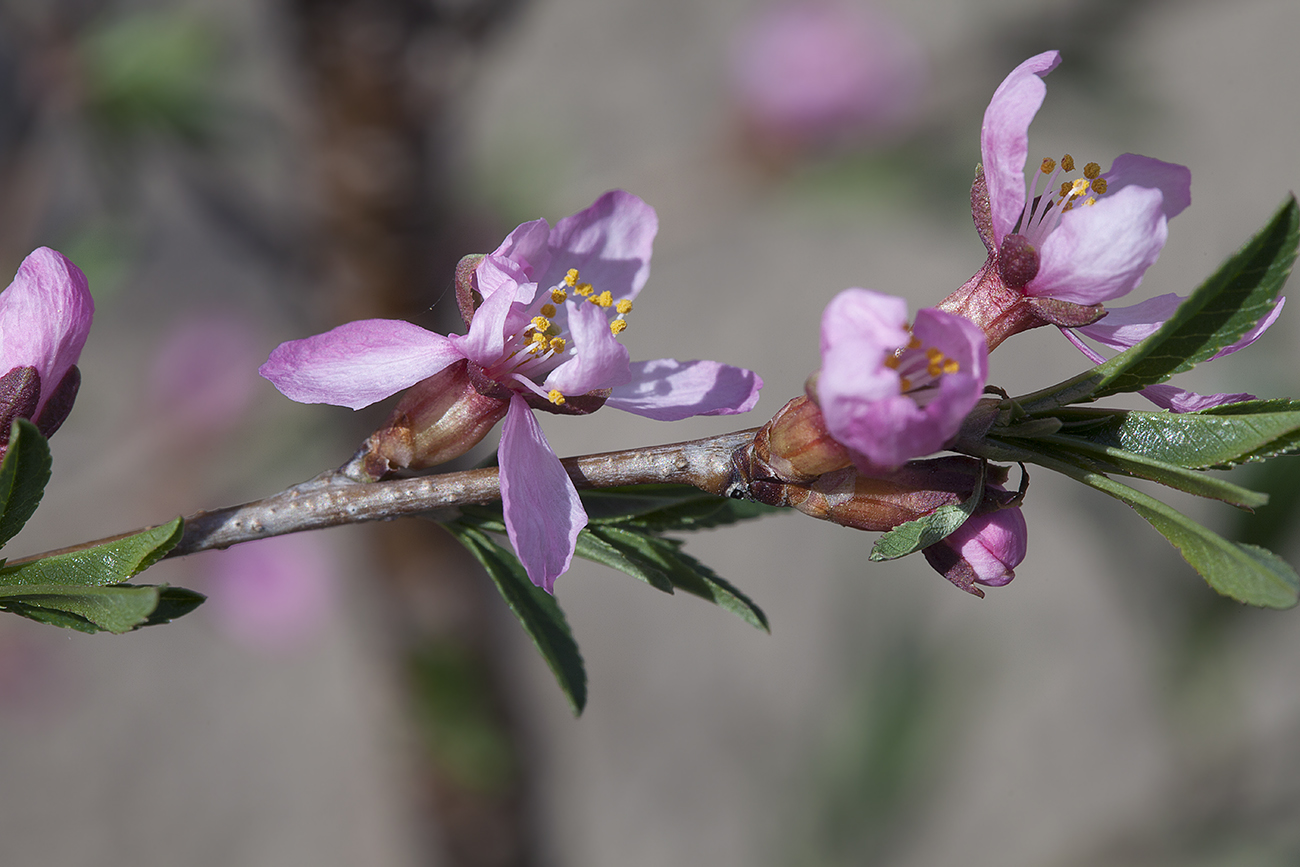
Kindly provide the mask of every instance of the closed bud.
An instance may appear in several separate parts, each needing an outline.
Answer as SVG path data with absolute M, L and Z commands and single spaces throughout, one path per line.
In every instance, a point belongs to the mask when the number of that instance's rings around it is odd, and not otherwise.
M 819 408 L 812 400 L 802 396 L 789 401 L 756 435 L 754 443 L 754 456 L 765 464 L 769 475 L 784 481 L 800 483 L 809 482 L 825 474 L 851 466 L 852 460 L 848 450 L 833 438 L 827 430 L 825 420 Z
M 976 514 L 945 539 L 923 550 L 928 562 L 955 585 L 981 598 L 984 594 L 976 585 L 1003 586 L 1015 578 L 1014 567 L 1024 560 L 1027 550 L 1027 526 L 1020 508 L 1016 506 Z
M 469 361 L 461 360 L 411 387 L 405 394 L 385 424 L 371 435 L 361 450 L 344 471 L 353 476 L 367 480 L 377 480 L 393 469 L 423 469 L 437 465 L 463 455 L 484 438 L 497 422 L 505 416 L 510 402 L 480 393 L 468 369 Z

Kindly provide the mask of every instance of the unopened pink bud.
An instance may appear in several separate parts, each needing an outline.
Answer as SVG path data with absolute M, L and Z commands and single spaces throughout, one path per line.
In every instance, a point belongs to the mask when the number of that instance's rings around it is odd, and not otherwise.
M 928 562 L 955 585 L 977 596 L 985 595 L 976 585 L 1003 586 L 1014 578 L 1014 568 L 1023 561 L 1027 550 L 1027 526 L 1020 508 L 1016 506 L 975 515 L 944 540 L 923 550 Z

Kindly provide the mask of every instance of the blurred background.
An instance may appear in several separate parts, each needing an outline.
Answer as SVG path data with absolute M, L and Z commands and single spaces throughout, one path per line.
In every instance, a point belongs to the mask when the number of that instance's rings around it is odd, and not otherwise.
M 966 280 L 985 258 L 967 206 L 982 113 L 997 83 L 1026 56 L 1054 47 L 1065 55 L 1031 135 L 1031 161 L 1064 153 L 1105 164 L 1128 150 L 1191 166 L 1194 198 L 1133 300 L 1191 289 L 1259 226 L 1300 179 L 1300 68 L 1285 61 L 1300 33 L 1300 6 L 1286 0 L 1038 0 L 784 3 L 605 0 L 0 0 L 0 273 L 41 243 L 59 248 L 87 271 L 98 307 L 76 410 L 52 442 L 56 470 L 43 507 L 11 547 L 14 557 L 264 495 L 343 463 L 386 412 L 291 404 L 254 372 L 273 346 L 361 316 L 401 317 L 438 331 L 458 328 L 450 275 L 461 254 L 492 249 L 520 220 L 570 215 L 613 186 L 632 190 L 657 208 L 661 223 L 651 281 L 623 338 L 635 358 L 714 358 L 759 370 L 767 383 L 754 426 L 797 393 L 816 364 L 819 312 L 835 291 L 861 285 L 930 305 Z M 149 578 L 197 588 L 210 602 L 179 623 L 122 637 L 81 636 L 4 616 L 0 631 L 0 853 L 4 865 L 1085 865 L 1285 865 L 1300 860 L 1300 613 L 1251 611 L 1217 597 L 1140 518 L 1096 493 L 1036 471 L 1029 496 L 1030 552 L 1014 583 L 980 601 L 959 592 L 918 559 L 869 564 L 871 537 L 792 514 L 689 538 L 688 549 L 764 606 L 771 636 L 695 598 L 661 596 L 625 576 L 579 560 L 556 589 L 587 662 L 591 701 L 575 720 L 538 656 L 470 559 L 431 524 L 413 521 L 301 535 L 161 564 Z M 1297 395 L 1296 318 L 1286 315 L 1255 347 L 1179 380 L 1195 390 Z M 619 413 L 542 419 L 562 455 L 680 440 L 739 427 L 721 418 L 664 425 Z M 1274 504 L 1248 522 L 1224 507 L 1177 502 L 1222 532 L 1271 545 L 1295 564 L 1298 475 L 1284 459 L 1241 479 L 1274 492 Z M 992 357 L 992 381 L 1016 393 L 1069 377 L 1085 361 L 1046 328 L 1012 340 Z

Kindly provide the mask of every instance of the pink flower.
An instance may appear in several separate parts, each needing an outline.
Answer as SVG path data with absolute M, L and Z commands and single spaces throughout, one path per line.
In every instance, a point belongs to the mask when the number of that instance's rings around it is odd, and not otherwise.
M 94 305 L 84 273 L 58 252 L 42 246 L 25 258 L 11 284 L 0 295 L 0 402 L 0 455 L 8 441 L 11 422 L 17 417 L 32 420 L 47 438 L 61 426 L 71 409 L 80 384 L 80 373 L 76 366 L 93 320 Z
M 856 466 L 865 473 L 897 467 L 911 459 L 941 450 L 955 435 L 982 394 L 987 377 L 987 351 L 983 333 L 967 319 L 932 309 L 919 310 L 914 326 L 908 327 L 906 301 L 856 287 L 837 294 L 823 313 L 821 334 L 822 368 L 815 381 L 816 398 L 832 436 L 851 451 Z
M 1014 577 L 1014 567 L 1024 560 L 1027 550 L 1027 525 L 1020 506 L 975 514 L 953 533 L 940 542 L 924 549 L 923 553 L 930 564 L 957 586 L 977 596 L 985 595 L 975 585 L 998 587 L 1009 583 Z
M 504 513 L 509 537 L 533 582 L 551 592 L 555 579 L 567 569 L 586 516 L 573 485 L 529 408 L 585 413 L 606 405 L 658 420 L 745 412 L 756 403 L 761 380 L 754 372 L 710 361 L 655 360 L 633 363 L 617 337 L 626 327 L 634 299 L 646 282 L 657 219 L 654 210 L 633 194 L 612 190 L 583 211 L 550 226 L 542 219 L 521 225 L 475 268 L 475 288 L 482 301 L 466 312 L 468 334 L 442 336 L 402 321 L 374 320 L 349 323 L 324 334 L 280 345 L 259 372 L 291 399 L 359 408 L 392 395 L 463 361 L 476 393 L 499 402 L 505 410 L 499 455 Z
M 734 88 L 743 114 L 757 133 L 782 144 L 833 144 L 886 136 L 908 125 L 916 115 L 926 81 L 926 63 L 920 48 L 907 33 L 870 6 L 836 0 L 806 0 L 782 3 L 766 9 L 740 35 L 733 53 Z
M 1041 159 L 1028 186 L 1025 179 L 1029 126 L 1046 96 L 1045 76 L 1060 63 L 1060 53 L 1050 50 L 1021 63 L 997 88 L 985 112 L 981 135 L 982 168 L 972 192 L 972 215 L 990 256 L 984 267 L 967 284 L 937 306 L 968 317 L 985 329 L 991 350 L 1012 333 L 1042 325 L 1077 326 L 1096 320 L 1102 313 L 1101 303 L 1124 295 L 1139 285 L 1147 268 L 1155 262 L 1167 239 L 1167 222 L 1190 205 L 1190 171 L 1183 166 L 1133 154 L 1122 154 L 1105 173 L 1094 161 L 1077 168 L 1073 155 Z
M 1186 299 L 1170 292 L 1128 307 L 1109 310 L 1105 317 L 1091 325 L 1063 331 L 1075 346 L 1095 363 L 1101 364 L 1105 359 L 1081 341 L 1076 332 L 1119 351 L 1130 348 L 1156 332 Z M 1255 399 L 1253 395 L 1242 393 L 1202 395 L 1165 384 L 1156 384 L 1141 390 L 1141 394 L 1162 408 L 1176 412 L 1190 412 L 1225 404 Z M 1236 342 L 1220 350 L 1208 359 L 1212 361 L 1245 348 L 1253 343 L 1276 321 L 1284 306 L 1285 298 L 1279 298 L 1273 309 Z

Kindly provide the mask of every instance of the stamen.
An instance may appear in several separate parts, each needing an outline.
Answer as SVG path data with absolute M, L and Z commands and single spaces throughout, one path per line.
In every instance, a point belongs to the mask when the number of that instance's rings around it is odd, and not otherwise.
M 531 319 L 531 324 L 534 329 L 539 332 L 544 332 L 551 327 L 550 321 L 544 316 L 538 316 Z
M 1073 156 L 1067 153 L 1062 156 L 1061 163 L 1062 169 L 1067 172 L 1072 172 L 1075 168 L 1075 162 Z
M 1072 183 L 1069 181 L 1063 181 L 1058 192 L 1059 196 L 1063 198 L 1069 193 L 1072 187 Z
M 896 355 L 889 355 L 883 362 L 886 367 L 893 370 L 898 370 L 900 363 L 900 358 Z
M 565 290 L 557 288 L 551 290 L 551 299 L 556 304 L 560 304 L 567 300 L 567 294 Z
M 912 336 L 909 342 L 905 348 L 910 349 L 917 349 L 921 348 L 922 344 L 920 340 L 916 337 Z
M 571 269 L 566 272 L 565 281 L 566 285 L 573 288 L 577 283 L 579 277 L 579 273 L 577 269 Z
M 607 308 L 613 305 L 612 293 L 608 290 L 603 291 L 603 292 L 588 299 L 591 303 L 603 308 Z
M 1094 162 L 1089 162 L 1084 168 L 1084 177 L 1091 181 L 1099 177 L 1101 173 L 1100 165 Z
M 543 345 L 547 343 L 547 338 L 545 334 L 540 332 L 534 332 L 531 337 L 531 343 L 535 345 Z
M 544 304 L 540 309 L 541 314 L 546 317 L 555 317 L 557 310 L 555 306 L 551 304 Z
M 1047 175 L 1054 171 L 1056 165 L 1056 161 L 1049 157 L 1043 159 L 1040 168 L 1042 174 Z
M 911 380 L 907 377 L 900 377 L 900 388 L 901 392 L 905 393 L 911 390 L 912 386 Z
M 1094 205 L 1096 202 L 1096 198 L 1091 196 L 1084 200 L 1083 205 L 1088 206 Z
M 553 389 L 547 394 L 549 401 L 558 406 L 563 405 L 566 401 L 564 395 L 558 390 Z
M 1106 179 L 1100 177 L 1093 180 L 1091 184 L 1092 189 L 1099 195 L 1103 195 L 1107 192 L 1108 186 Z
M 574 290 L 576 294 L 584 297 L 588 296 L 592 293 L 593 289 L 592 285 L 588 283 L 577 284 Z
M 557 354 L 563 353 L 565 351 L 566 343 L 565 338 L 555 337 L 550 340 L 549 345 L 551 351 Z
M 959 363 L 954 359 L 948 358 L 943 363 L 943 373 L 948 374 L 952 374 L 957 373 L 960 369 Z
M 628 314 L 633 308 L 632 300 L 622 299 L 616 303 L 615 308 L 618 313 L 624 315 Z
M 928 348 L 925 353 L 927 360 L 932 363 L 937 361 L 943 357 L 943 353 L 935 347 Z
M 627 322 L 621 319 L 617 319 L 610 322 L 610 328 L 613 335 L 618 335 L 627 328 Z

